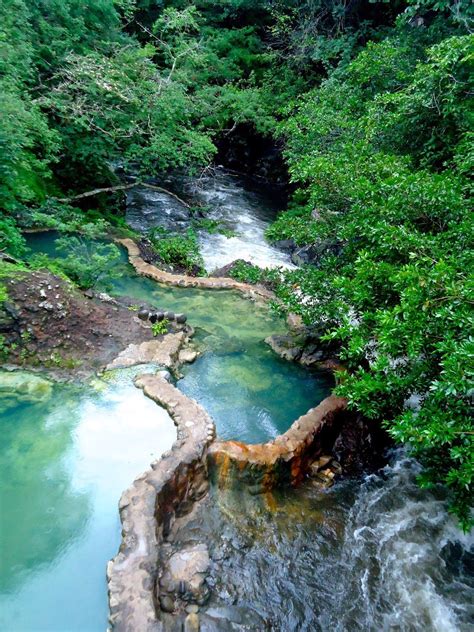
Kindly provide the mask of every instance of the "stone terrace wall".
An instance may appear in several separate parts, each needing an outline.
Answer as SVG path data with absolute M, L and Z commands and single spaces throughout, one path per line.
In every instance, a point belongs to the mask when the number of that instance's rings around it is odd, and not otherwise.
M 298 485 L 304 478 L 312 461 L 322 454 L 330 453 L 341 428 L 342 421 L 348 417 L 347 402 L 344 398 L 329 396 L 318 405 L 296 420 L 287 432 L 270 442 L 263 444 L 247 444 L 235 441 L 215 441 L 209 449 L 208 458 L 216 476 L 219 485 L 229 487 L 236 486 L 247 486 L 251 493 L 261 493 L 283 484 Z
M 137 274 L 150 278 L 160 283 L 180 287 L 186 287 L 221 290 L 235 290 L 250 298 L 270 300 L 274 298 L 274 294 L 265 288 L 244 283 L 238 281 L 227 277 L 195 277 L 171 273 L 161 270 L 155 266 L 147 263 L 141 258 L 140 251 L 136 243 L 132 239 L 118 239 L 115 241 L 127 249 L 130 264 L 134 267 Z
M 177 426 L 177 440 L 171 450 L 135 481 L 122 495 L 119 506 L 122 523 L 122 541 L 118 555 L 108 564 L 107 571 L 111 629 L 117 632 L 165 632 L 165 628 L 157 617 L 155 588 L 158 570 L 160 544 L 167 536 L 175 519 L 191 511 L 195 503 L 208 492 L 208 477 L 206 456 L 208 446 L 215 436 L 214 424 L 203 408 L 183 394 L 160 375 L 141 375 L 136 380 L 136 386 L 142 389 L 147 396 L 166 408 Z

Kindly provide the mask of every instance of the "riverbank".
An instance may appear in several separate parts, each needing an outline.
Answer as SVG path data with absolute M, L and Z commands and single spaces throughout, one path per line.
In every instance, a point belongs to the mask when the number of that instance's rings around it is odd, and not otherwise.
M 126 298 L 116 299 L 102 292 L 82 292 L 69 281 L 48 271 L 21 269 L 16 265 L 2 262 L 7 298 L 0 306 L 0 332 L 2 336 L 2 353 L 4 362 L 12 365 L 47 370 L 63 378 L 72 373 L 77 376 L 89 376 L 100 370 L 146 362 L 154 362 L 172 369 L 177 365 L 178 355 L 192 332 L 188 326 L 174 322 L 169 323 L 170 334 L 156 346 L 150 325 L 137 317 L 138 306 Z M 125 353 L 131 344 L 137 347 L 133 358 Z M 124 357 L 112 364 L 122 352 Z

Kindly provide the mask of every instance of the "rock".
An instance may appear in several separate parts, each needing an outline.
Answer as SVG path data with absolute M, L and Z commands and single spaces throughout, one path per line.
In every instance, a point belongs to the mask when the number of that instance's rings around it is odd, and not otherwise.
M 138 318 L 143 321 L 147 321 L 149 317 L 149 311 L 145 309 L 140 309 L 137 314 Z
M 312 244 L 306 245 L 296 249 L 292 254 L 291 257 L 292 262 L 296 265 L 304 265 L 306 264 L 317 265 L 318 261 L 325 255 L 329 253 L 336 255 L 339 255 L 341 251 L 341 244 L 334 240 L 328 239 Z
M 107 370 L 118 368 L 125 368 L 139 364 L 154 363 L 170 368 L 175 368 L 177 358 L 185 337 L 182 331 L 175 333 L 170 333 L 157 339 L 150 340 L 137 344 L 131 344 L 116 357 L 112 362 L 107 365 Z
M 293 336 L 289 335 L 278 335 L 274 334 L 266 338 L 265 341 L 273 350 L 276 353 L 281 357 L 289 361 L 296 361 L 300 358 L 302 351 L 301 346 L 295 343 Z
M 168 593 L 172 597 L 200 605 L 204 605 L 210 597 L 210 591 L 206 581 L 206 578 L 209 572 L 209 566 L 210 562 L 208 550 L 205 544 L 198 543 L 184 548 L 172 554 L 165 566 L 165 570 L 159 582 L 160 595 Z
M 156 313 L 157 321 L 159 322 L 163 320 L 164 320 L 164 313 L 163 311 L 159 311 Z
M 309 468 L 309 476 L 315 475 L 328 465 L 332 461 L 332 457 L 327 455 L 323 455 L 316 460 L 312 462 Z
M 186 618 L 184 624 L 184 632 L 200 632 L 200 624 L 199 617 L 197 613 L 190 613 Z
M 174 612 L 175 608 L 175 602 L 169 595 L 165 594 L 164 595 L 160 595 L 159 599 L 160 607 L 164 612 L 168 612 L 170 613 Z
M 16 405 L 21 402 L 32 403 L 36 403 L 46 401 L 51 397 L 53 389 L 50 381 L 35 375 L 22 371 L 0 371 L 0 409 L 8 408 Z
M 194 350 L 190 349 L 184 349 L 180 351 L 179 356 L 179 362 L 182 363 L 192 363 L 198 356 L 198 352 Z
M 284 240 L 279 240 L 272 242 L 272 245 L 277 248 L 284 250 L 291 251 L 295 249 L 296 245 L 293 239 L 282 239 Z
M 168 382 L 171 382 L 171 377 L 172 377 L 169 371 L 163 370 L 161 371 L 159 371 L 158 374 L 160 376 Z
M 185 314 L 179 313 L 180 314 L 176 314 L 175 319 L 177 323 L 181 324 L 185 324 L 187 320 L 187 316 Z
M 165 318 L 170 321 L 174 320 L 175 319 L 175 315 L 174 312 L 170 311 L 165 311 L 164 314 L 164 318 Z
M 195 604 L 189 604 L 185 607 L 185 611 L 189 614 L 197 614 L 199 611 L 199 606 L 198 606 Z
M 149 317 L 149 321 L 153 324 L 157 322 L 157 314 L 155 313 L 150 313 L 148 319 Z

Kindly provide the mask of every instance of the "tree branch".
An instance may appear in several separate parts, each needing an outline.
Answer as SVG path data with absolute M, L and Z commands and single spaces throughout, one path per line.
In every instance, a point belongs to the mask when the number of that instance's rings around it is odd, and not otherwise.
M 120 185 L 109 187 L 99 188 L 89 191 L 67 198 L 55 198 L 58 202 L 67 203 L 83 199 L 104 193 L 113 193 L 113 192 L 129 190 L 135 187 L 140 186 L 156 191 L 164 193 L 172 197 L 188 209 L 191 209 L 191 205 L 174 193 L 162 187 L 138 181 L 133 183 L 124 185 Z

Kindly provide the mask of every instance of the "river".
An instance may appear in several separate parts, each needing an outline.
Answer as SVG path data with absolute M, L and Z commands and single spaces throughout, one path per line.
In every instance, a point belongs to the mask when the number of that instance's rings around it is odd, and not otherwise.
M 384 470 L 358 479 L 346 480 L 323 492 L 309 482 L 297 490 L 278 492 L 270 506 L 265 498 L 213 490 L 196 521 L 194 534 L 207 539 L 211 553 L 213 594 L 208 612 L 218 625 L 222 616 L 251 621 L 253 614 L 275 631 L 317 630 L 354 631 L 467 631 L 473 623 L 473 539 L 463 535 L 447 512 L 442 491 L 420 490 L 416 484 L 417 464 L 398 451 Z M 6 632 L 50 630 L 92 632 L 105 631 L 107 615 L 105 564 L 116 552 L 121 537 L 117 506 L 121 491 L 172 443 L 175 431 L 168 414 L 132 386 L 131 378 L 141 368 L 109 374 L 86 385 L 54 385 L 22 398 L 5 392 L 0 400 L 1 423 L 0 460 L 2 527 L 2 567 L 0 571 L 0 629 Z M 188 314 L 202 353 L 197 361 L 185 369 L 176 386 L 202 403 L 215 419 L 219 436 L 253 442 L 264 441 L 286 430 L 294 419 L 328 395 L 332 381 L 326 374 L 306 370 L 277 358 L 263 342 L 266 336 L 283 330 L 283 323 L 267 309 L 228 292 L 165 288 L 135 275 L 124 259 L 121 277 L 113 282 L 110 292 Z M 279 204 L 230 174 L 220 173 L 199 185 L 199 194 L 211 206 L 210 215 L 238 233 L 238 238 L 199 234 L 208 270 L 222 266 L 238 256 L 265 265 L 291 265 L 287 255 L 266 245 L 263 230 L 275 214 Z M 168 226 L 187 225 L 184 211 L 169 198 L 148 196 L 140 207 L 140 190 L 129 201 L 129 221 L 144 228 L 166 221 Z M 54 253 L 54 234 L 32 236 L 29 243 L 37 251 Z M 260 623 L 244 629 L 261 632 Z

